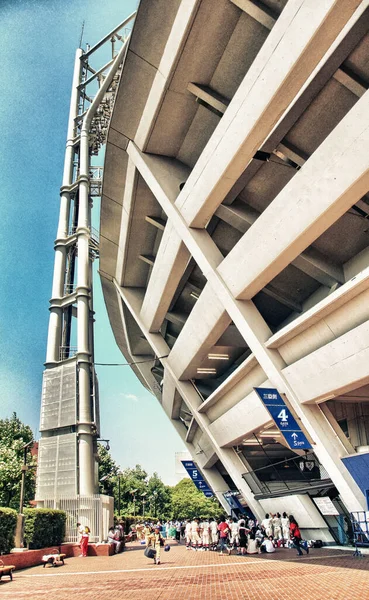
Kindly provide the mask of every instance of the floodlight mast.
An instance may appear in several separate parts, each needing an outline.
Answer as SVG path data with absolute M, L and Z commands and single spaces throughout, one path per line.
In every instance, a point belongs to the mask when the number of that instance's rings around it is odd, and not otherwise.
M 61 497 L 93 496 L 98 493 L 97 465 L 96 460 L 99 431 L 97 383 L 94 366 L 93 321 L 93 290 L 92 263 L 99 255 L 98 238 L 92 229 L 91 216 L 93 196 L 101 196 L 102 168 L 91 164 L 91 157 L 98 154 L 105 141 L 121 70 L 127 52 L 129 37 L 121 30 L 134 19 L 135 12 L 96 45 L 84 53 L 82 49 L 76 50 L 62 184 L 60 192 L 60 206 L 55 255 L 46 357 L 41 405 L 41 433 L 36 498 L 41 506 L 46 499 L 55 501 Z M 98 70 L 93 69 L 89 64 L 90 57 L 106 43 L 111 43 L 113 59 Z M 99 88 L 93 98 L 90 91 L 89 85 Z M 124 42 L 115 56 L 115 43 Z M 76 339 L 76 347 L 70 344 Z

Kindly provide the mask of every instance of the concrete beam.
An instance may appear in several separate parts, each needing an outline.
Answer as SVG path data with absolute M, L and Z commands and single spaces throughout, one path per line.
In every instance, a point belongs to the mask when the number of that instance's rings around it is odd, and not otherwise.
M 159 230 L 164 231 L 166 223 L 164 220 L 157 217 L 153 217 L 147 216 L 145 218 L 146 221 L 154 226 L 159 229 Z
M 198 228 L 204 227 L 272 130 L 311 75 L 318 64 L 354 13 L 360 2 L 359 0 L 328 0 L 313 6 L 309 0 L 297 0 L 288 3 L 237 91 L 226 112 L 192 172 L 176 203 L 189 225 Z
M 369 322 L 367 321 L 312 353 L 287 367 L 283 371 L 286 378 L 298 395 L 302 403 L 315 401 L 314 403 L 341 395 L 368 383 L 369 379 Z
M 187 87 L 187 90 L 193 94 L 197 99 L 199 99 L 219 112 L 223 114 L 225 111 L 229 103 L 229 100 L 225 98 L 207 86 L 190 82 Z
M 333 76 L 335 80 L 343 85 L 359 98 L 367 91 L 368 85 L 360 78 L 355 74 L 348 69 L 347 67 L 343 66 L 336 71 Z
M 251 298 L 267 284 L 366 193 L 369 187 L 369 157 L 366 151 L 369 140 L 369 129 L 367 118 L 369 107 L 369 93 L 366 93 L 337 126 L 295 176 L 283 189 L 231 251 L 220 266 L 218 270 L 234 295 L 241 300 Z M 265 238 L 267 232 L 267 245 Z
M 257 0 L 231 0 L 236 6 L 242 10 L 247 14 L 253 18 L 267 29 L 270 30 L 272 29 L 277 19 L 277 15 L 261 2 Z
M 198 425 L 195 419 L 196 418 L 192 418 L 191 422 L 187 431 L 186 439 L 184 440 L 187 442 L 192 442 L 194 438 L 195 434 L 198 429 Z
M 196 370 L 207 356 L 209 350 L 217 341 L 225 329 L 230 324 L 231 320 L 221 304 L 214 295 L 211 287 L 206 285 L 187 320 L 172 349 L 171 354 L 171 359 L 176 376 L 179 380 L 194 379 L 196 376 Z
M 343 284 L 344 280 L 343 268 L 335 264 L 317 250 L 313 248 L 308 248 L 293 260 L 291 264 L 311 277 L 323 285 L 330 287 L 338 282 Z M 214 214 L 244 234 L 261 214 L 244 203 L 236 200 L 231 206 L 220 205 Z M 301 307 L 299 307 L 298 312 L 300 311 Z
M 320 321 L 327 318 L 330 314 L 339 309 L 364 292 L 369 289 L 369 268 L 365 268 L 362 272 L 333 292 L 303 314 L 281 329 L 275 334 L 270 337 L 266 344 L 267 348 L 277 348 L 287 343 L 287 342 L 303 332 L 311 328 Z
M 157 331 L 159 330 L 172 302 L 173 297 L 190 257 L 188 250 L 174 229 L 170 221 L 166 226 L 161 241 L 146 292 L 141 315 L 146 325 L 150 331 Z
M 188 36 L 188 34 L 198 9 L 199 0 L 186 0 L 186 2 L 180 2 L 178 10 L 173 24 L 157 71 L 135 136 L 134 140 L 138 147 L 144 151 L 149 143 L 150 137 L 163 101 L 171 80 L 180 55 Z

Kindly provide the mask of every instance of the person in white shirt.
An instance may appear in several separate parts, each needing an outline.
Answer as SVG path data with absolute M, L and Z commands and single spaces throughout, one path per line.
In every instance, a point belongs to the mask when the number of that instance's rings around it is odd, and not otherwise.
M 288 541 L 290 538 L 290 533 L 289 526 L 290 524 L 288 516 L 286 512 L 283 512 L 282 518 L 281 519 L 282 535 L 284 542 L 285 545 L 287 545 Z
M 218 525 L 215 519 L 211 518 L 209 522 L 210 524 L 210 540 L 211 548 L 212 550 L 216 550 L 218 543 Z
M 281 517 L 280 513 L 277 513 L 273 516 L 272 521 L 273 529 L 274 539 L 278 540 L 282 538 L 282 528 Z
M 275 548 L 273 540 L 273 536 L 272 535 L 268 537 L 270 538 L 264 540 L 261 545 L 260 550 L 262 552 L 271 553 L 275 552 Z M 264 551 L 263 549 L 264 547 Z
M 201 546 L 201 539 L 199 534 L 200 528 L 198 519 L 194 519 L 191 523 L 191 535 L 192 547 L 195 551 L 196 550 Z
M 232 549 L 240 547 L 239 546 L 239 524 L 236 518 L 233 518 L 233 521 L 231 522 L 230 529 L 230 546 L 228 549 L 228 554 L 231 554 Z
M 192 531 L 191 522 L 188 520 L 185 527 L 185 531 L 186 547 L 188 550 L 191 548 L 191 543 Z
M 268 537 L 272 535 L 273 535 L 272 520 L 272 518 L 270 518 L 269 514 L 266 514 L 264 519 L 262 520 L 261 525 L 265 532 L 265 535 Z
M 210 525 L 209 521 L 205 520 L 201 522 L 201 527 L 202 545 L 203 549 L 207 551 L 209 550 L 210 536 Z
M 257 554 L 259 551 L 259 542 L 256 538 L 255 540 L 255 534 L 251 533 L 248 540 L 246 553 L 249 554 Z

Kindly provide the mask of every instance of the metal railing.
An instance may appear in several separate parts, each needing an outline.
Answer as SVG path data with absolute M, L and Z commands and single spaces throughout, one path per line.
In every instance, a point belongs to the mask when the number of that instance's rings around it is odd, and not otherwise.
M 62 346 L 60 347 L 59 360 L 61 361 L 74 357 L 77 353 L 78 349 L 77 346 Z
M 44 507 L 49 508 L 63 510 L 67 514 L 65 542 L 79 542 L 77 523 L 78 522 L 85 526 L 87 525 L 90 529 L 89 542 L 98 542 L 107 539 L 110 524 L 113 514 L 112 498 L 102 495 L 94 495 L 92 496 L 62 497 L 55 499 L 44 499 Z
M 325 469 L 317 460 L 314 454 L 306 454 L 308 455 L 295 457 L 276 462 L 272 462 L 260 468 L 242 474 L 242 476 L 248 484 L 252 491 L 257 496 L 271 496 L 291 492 L 297 493 L 307 489 L 324 487 L 331 484 L 331 480 L 328 473 Z
M 76 285 L 73 283 L 69 283 L 64 285 L 64 295 L 70 295 L 74 293 L 76 289 Z

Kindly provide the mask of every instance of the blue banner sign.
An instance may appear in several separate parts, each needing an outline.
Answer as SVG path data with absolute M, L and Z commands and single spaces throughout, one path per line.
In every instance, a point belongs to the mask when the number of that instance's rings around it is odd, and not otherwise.
M 285 403 L 278 391 L 274 388 L 254 388 L 260 398 L 291 449 L 311 449 L 312 447 Z
M 185 461 L 181 461 L 184 467 L 195 485 L 199 491 L 203 492 L 206 497 L 210 498 L 214 495 L 212 491 L 204 479 L 200 471 L 195 463 L 192 461 L 183 460 Z

